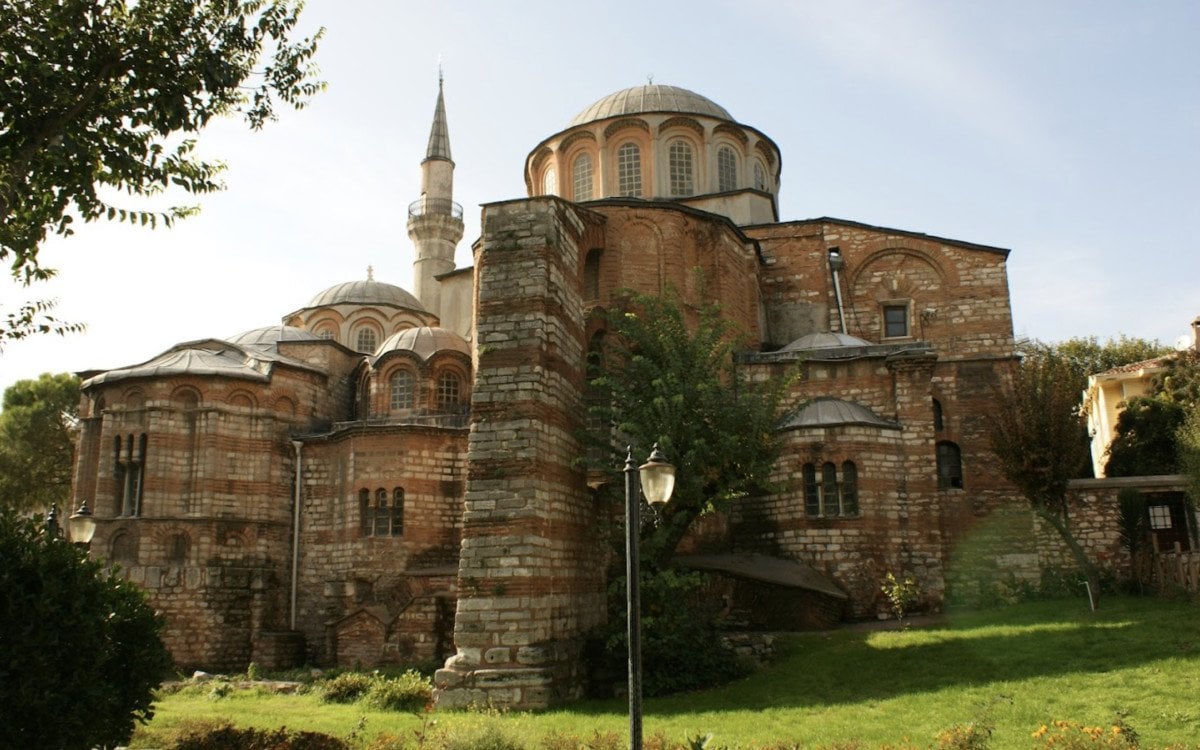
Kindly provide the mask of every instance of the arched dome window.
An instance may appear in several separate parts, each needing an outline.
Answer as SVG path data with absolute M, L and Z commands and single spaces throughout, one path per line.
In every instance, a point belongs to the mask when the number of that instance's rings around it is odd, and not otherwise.
M 413 375 L 407 370 L 399 370 L 390 378 L 390 410 L 412 409 L 414 405 L 414 396 L 415 392 Z
M 362 326 L 357 331 L 355 341 L 355 347 L 357 351 L 365 353 L 373 353 L 378 345 L 378 337 L 374 328 L 367 326 Z
M 587 201 L 593 199 L 593 164 L 591 154 L 583 151 L 574 160 L 572 166 L 572 197 L 574 201 Z
M 624 197 L 642 197 L 642 174 L 640 149 L 636 143 L 628 142 L 619 147 L 617 151 L 617 161 L 618 195 Z
M 766 190 L 766 182 L 765 171 L 761 163 L 755 160 L 753 167 L 753 187 L 757 190 Z
M 732 148 L 728 146 L 722 146 L 718 149 L 717 156 L 718 190 L 720 192 L 735 190 L 738 186 L 738 180 L 737 173 L 738 169 L 737 158 Z
M 556 170 L 553 166 L 549 166 L 545 172 L 543 178 L 543 194 L 548 195 L 553 195 L 557 193 L 557 175 Z
M 670 142 L 668 148 L 669 174 L 669 185 L 670 195 L 674 197 L 690 196 L 694 194 L 694 158 L 692 146 L 685 139 L 677 138 Z

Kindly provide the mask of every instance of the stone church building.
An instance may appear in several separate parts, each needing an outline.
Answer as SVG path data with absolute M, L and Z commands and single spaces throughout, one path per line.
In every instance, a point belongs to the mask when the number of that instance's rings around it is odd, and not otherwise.
M 886 609 L 878 587 L 886 572 L 913 575 L 932 606 L 947 590 L 951 554 L 960 537 L 1013 496 L 990 456 L 984 428 L 989 395 L 1015 359 L 1005 249 L 832 218 L 781 220 L 777 212 L 783 155 L 769 136 L 697 93 L 655 83 L 602 97 L 532 149 L 524 165 L 528 197 L 484 204 L 472 268 L 453 267 L 463 227 L 441 88 L 422 169 L 421 195 L 408 207 L 408 232 L 417 252 L 411 291 L 373 278 L 331 285 L 270 326 L 229 338 L 184 342 L 143 363 L 85 375 L 73 495 L 92 504 L 100 524 L 91 551 L 120 565 L 167 617 L 167 641 L 179 665 L 226 669 L 307 661 L 346 665 L 439 659 L 439 702 L 541 706 L 579 694 L 581 638 L 604 619 L 607 546 L 594 531 L 606 513 L 579 466 L 586 355 L 603 330 L 594 308 L 610 305 L 622 289 L 655 294 L 672 287 L 687 307 L 715 300 L 750 341 L 737 360 L 750 377 L 776 377 L 792 366 L 803 372 L 789 393 L 777 494 L 741 501 L 691 550 L 727 576 L 732 601 L 754 588 L 758 600 L 793 596 L 831 617 L 869 618 Z M 754 574 L 780 564 L 804 572 L 808 585 Z

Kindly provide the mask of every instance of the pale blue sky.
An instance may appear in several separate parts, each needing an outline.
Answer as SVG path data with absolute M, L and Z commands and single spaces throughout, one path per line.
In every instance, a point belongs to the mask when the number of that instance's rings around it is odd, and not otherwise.
M 596 99 L 647 79 L 695 90 L 772 137 L 783 151 L 781 218 L 789 220 L 828 216 L 1008 248 L 1015 333 L 1045 339 L 1126 334 L 1174 342 L 1200 312 L 1200 2 L 767 2 L 393 2 L 309 0 L 305 21 L 328 28 L 318 59 L 330 88 L 310 106 L 255 134 L 230 121 L 201 135 L 202 151 L 229 163 L 226 193 L 201 198 L 202 214 L 166 232 L 99 224 L 45 246 L 43 257 L 62 277 L 31 292 L 58 298 L 60 316 L 89 323 L 87 334 L 11 343 L 0 356 L 0 388 L 43 371 L 101 369 L 144 361 L 180 341 L 225 336 L 275 322 L 331 284 L 363 277 L 371 264 L 377 278 L 411 288 L 411 247 L 405 231 L 405 207 L 419 195 L 419 170 L 436 95 L 437 60 L 443 57 L 458 201 L 467 207 L 467 234 L 458 251 L 458 265 L 470 264 L 470 242 L 478 236 L 478 203 L 524 196 L 523 160 L 530 149 Z M 6 309 L 26 291 L 0 285 Z

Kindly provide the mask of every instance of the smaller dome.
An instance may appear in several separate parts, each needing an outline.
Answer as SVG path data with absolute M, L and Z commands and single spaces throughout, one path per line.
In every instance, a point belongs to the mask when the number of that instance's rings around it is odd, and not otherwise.
M 795 351 L 813 351 L 849 347 L 858 348 L 872 346 L 868 341 L 846 334 L 829 332 L 818 332 L 805 335 L 784 347 L 780 351 L 790 352 Z
M 325 307 L 339 304 L 384 305 L 410 309 L 422 312 L 427 312 L 415 296 L 398 286 L 372 280 L 360 280 L 338 284 L 327 289 L 318 294 L 308 303 L 307 308 Z
M 424 360 L 441 351 L 456 351 L 468 356 L 472 355 L 470 345 L 462 336 L 450 330 L 438 327 L 413 327 L 396 333 L 386 339 L 377 349 L 375 355 L 377 359 L 392 351 L 411 351 Z
M 297 327 L 282 325 L 275 325 L 253 329 L 226 339 L 230 344 L 258 349 L 274 350 L 280 341 L 299 341 L 320 340 L 319 337 L 308 331 Z
M 649 84 L 627 88 L 604 97 L 583 110 L 572 119 L 568 128 L 613 117 L 654 112 L 667 112 L 705 115 L 724 120 L 734 121 L 727 110 L 706 97 L 686 89 L 667 85 Z
M 783 419 L 779 425 L 780 429 L 816 428 L 847 425 L 862 425 L 888 429 L 900 429 L 898 424 L 877 415 L 868 408 L 859 404 L 830 397 L 823 397 L 814 399 Z

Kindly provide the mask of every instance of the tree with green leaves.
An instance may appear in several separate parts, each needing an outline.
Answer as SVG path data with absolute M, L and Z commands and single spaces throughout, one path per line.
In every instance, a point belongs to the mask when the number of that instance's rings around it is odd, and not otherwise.
M 1200 401 L 1190 407 L 1182 424 L 1176 432 L 1176 446 L 1180 472 L 1185 476 L 1188 497 L 1192 505 L 1200 504 Z
M 20 518 L 12 510 L 0 509 L 0 725 L 6 746 L 36 750 L 85 750 L 126 744 L 138 722 L 148 721 L 153 715 L 153 693 L 173 665 L 160 636 L 164 621 L 147 603 L 143 591 L 88 558 L 83 548 L 51 535 L 38 519 Z
M 1041 350 L 1029 353 L 1014 369 L 1012 379 L 998 389 L 989 425 L 991 445 L 1005 477 L 1022 492 L 1036 515 L 1056 530 L 1085 574 L 1093 608 L 1098 604 L 1100 591 L 1098 571 L 1072 533 L 1067 503 L 1067 490 L 1070 480 L 1080 475 L 1081 468 L 1088 459 L 1088 446 L 1078 438 L 1084 426 L 1077 380 L 1071 364 L 1066 358 L 1052 351 Z
M 727 508 L 732 499 L 765 489 L 780 446 L 777 423 L 787 377 L 752 383 L 735 366 L 736 335 L 715 304 L 687 313 L 694 319 L 690 324 L 681 303 L 672 293 L 663 297 L 635 296 L 623 307 L 609 311 L 603 356 L 594 355 L 589 379 L 593 397 L 589 410 L 592 424 L 600 427 L 588 436 L 590 445 L 601 447 L 603 458 L 592 463 L 603 470 L 623 465 L 627 443 L 642 459 L 656 443 L 677 469 L 674 494 L 659 518 L 644 528 L 642 550 L 648 563 L 661 567 L 667 562 L 695 519 L 706 510 Z
M 1179 353 L 1164 360 L 1162 370 L 1153 376 L 1147 392 L 1128 400 L 1118 418 L 1115 437 L 1109 447 L 1106 474 L 1111 477 L 1174 474 L 1181 472 L 1180 449 L 1177 439 L 1189 413 L 1200 404 L 1200 354 L 1193 350 Z
M 779 449 L 777 422 L 781 398 L 788 381 L 749 382 L 738 370 L 733 357 L 738 339 L 715 305 L 686 310 L 672 293 L 664 297 L 636 296 L 606 314 L 607 330 L 603 351 L 593 352 L 589 376 L 591 466 L 616 477 L 630 444 L 640 464 L 656 443 L 676 469 L 675 489 L 669 504 L 655 514 L 643 506 L 640 529 L 643 675 L 645 693 L 653 695 L 697 688 L 726 681 L 743 674 L 741 663 L 721 644 L 716 622 L 721 603 L 709 594 L 701 574 L 671 568 L 672 555 L 694 521 L 707 510 L 725 508 L 737 497 L 764 490 Z M 624 571 L 614 568 L 610 575 L 608 624 L 602 633 L 600 673 L 620 674 L 626 659 L 626 583 Z M 624 560 L 624 547 L 616 543 L 615 562 Z
M 1034 340 L 1022 341 L 1018 348 L 1022 351 L 1052 353 L 1064 359 L 1081 392 L 1086 388 L 1088 376 L 1107 371 L 1113 368 L 1162 356 L 1173 351 L 1170 347 L 1162 345 L 1156 340 L 1149 340 L 1122 334 L 1117 337 L 1111 337 L 1102 342 L 1096 336 L 1071 338 L 1060 342 L 1045 342 Z
M 45 510 L 55 504 L 65 508 L 70 495 L 73 464 L 73 440 L 71 431 L 76 418 L 80 394 L 79 380 L 74 375 L 46 373 L 35 380 L 18 381 L 4 391 L 3 409 L 0 413 L 0 506 L 23 510 Z
M 153 196 L 173 187 L 198 195 L 221 189 L 221 164 L 195 156 L 195 136 L 215 117 L 237 113 L 255 130 L 274 118 L 278 102 L 300 109 L 322 86 L 312 60 L 321 32 L 293 41 L 303 3 L 296 0 L 8 0 L 0 5 L 0 259 L 9 264 L 13 278 L 26 285 L 53 277 L 54 270 L 40 263 L 39 248 L 49 233 L 71 235 L 75 221 L 116 220 L 144 226 L 168 225 L 195 212 L 195 207 L 177 206 L 161 212 L 119 202 L 121 196 Z M 66 332 L 80 328 L 47 315 L 52 303 L 38 300 L 7 311 L 0 321 L 0 342 L 46 331 Z

